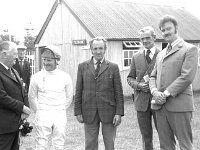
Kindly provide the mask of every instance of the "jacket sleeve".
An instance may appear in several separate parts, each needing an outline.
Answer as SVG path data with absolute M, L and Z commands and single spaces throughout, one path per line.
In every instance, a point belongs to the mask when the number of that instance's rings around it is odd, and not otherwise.
M 35 80 L 34 76 L 33 76 L 30 82 L 30 85 L 28 95 L 28 99 L 30 107 L 34 112 L 36 112 L 38 108 L 38 103 L 37 99 L 38 91 L 37 84 Z
M 149 81 L 149 87 L 152 94 L 153 92 L 153 91 L 157 90 L 156 80 L 157 76 L 157 62 L 156 60 L 154 67 L 154 68 L 151 73 Z
M 66 104 L 65 102 L 66 106 L 66 109 L 69 107 L 72 101 L 73 93 L 73 86 L 71 77 L 67 74 L 67 83 L 65 87 L 66 97 Z
M 83 114 L 82 113 L 82 106 L 81 108 L 82 104 L 82 100 L 83 84 L 83 76 L 82 71 L 81 64 L 79 64 L 78 69 L 77 76 L 76 87 L 75 98 L 74 113 L 75 116 Z
M 130 86 L 135 89 L 137 89 L 137 85 L 140 83 L 136 80 L 136 69 L 134 57 L 132 57 L 132 60 L 129 73 L 127 77 L 127 81 Z
M 0 79 L 0 106 L 1 106 L 8 109 L 12 110 L 18 113 L 22 113 L 23 109 L 24 103 L 18 100 L 13 98 L 10 96 L 9 96 L 4 87 L 2 81 L 2 79 Z
M 182 65 L 181 72 L 180 76 L 175 79 L 166 89 L 174 98 L 177 94 L 181 93 L 186 90 L 186 89 L 193 81 L 197 70 L 198 64 L 198 50 L 196 46 L 191 46 L 193 47 L 188 47 L 188 48 L 185 55 L 184 61 Z
M 119 115 L 124 116 L 124 103 L 123 92 L 121 80 L 119 69 L 117 65 L 116 66 L 114 72 L 114 90 L 115 94 L 116 106 L 116 115 Z
M 28 67 L 28 72 L 27 77 L 28 75 L 27 80 L 27 82 L 28 90 L 29 88 L 31 77 L 32 72 L 31 71 L 30 63 L 29 62 L 27 63 Z

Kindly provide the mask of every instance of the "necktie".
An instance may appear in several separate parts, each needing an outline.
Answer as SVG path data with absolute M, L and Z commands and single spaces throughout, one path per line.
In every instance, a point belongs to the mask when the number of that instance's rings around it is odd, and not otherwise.
M 100 67 L 101 62 L 99 61 L 97 61 L 96 65 L 97 63 L 97 66 L 95 70 L 95 77 L 96 79 L 99 73 Z
M 10 74 L 13 79 L 17 79 L 16 78 L 14 74 L 11 69 L 10 67 L 8 70 Z
M 166 50 L 167 55 L 171 50 L 172 48 L 171 44 L 168 44 L 167 51 Z
M 152 52 L 148 49 L 146 53 L 146 59 L 149 64 L 151 61 L 151 59 L 149 55 L 149 54 Z
M 22 70 L 23 67 L 22 60 L 19 61 L 20 69 Z

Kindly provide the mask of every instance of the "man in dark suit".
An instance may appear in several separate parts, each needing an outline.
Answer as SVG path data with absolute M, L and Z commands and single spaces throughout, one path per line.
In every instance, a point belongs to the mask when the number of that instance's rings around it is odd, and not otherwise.
M 151 92 L 155 99 L 155 104 L 151 105 L 159 104 L 161 108 L 155 111 L 157 120 L 158 132 L 160 143 L 160 150 L 176 150 L 176 144 L 175 135 L 179 143 L 180 150 L 192 150 L 192 145 L 193 141 L 192 134 L 191 122 L 192 118 L 192 111 L 194 111 L 194 104 L 192 86 L 192 82 L 194 79 L 196 73 L 198 62 L 198 52 L 197 47 L 193 45 L 186 42 L 178 36 L 178 24 L 176 20 L 173 16 L 165 15 L 160 21 L 159 27 L 163 35 L 164 40 L 169 43 L 167 47 L 159 53 L 156 59 L 155 67 L 152 72 L 149 83 Z
M 150 107 L 152 96 L 149 89 L 149 77 L 154 66 L 157 54 L 161 51 L 157 48 L 155 46 L 156 35 L 154 30 L 152 27 L 148 26 L 143 28 L 139 31 L 140 36 L 140 40 L 143 45 L 142 49 L 140 51 L 133 55 L 129 74 L 127 78 L 127 81 L 130 86 L 134 89 L 134 102 L 137 113 L 137 117 L 139 125 L 140 131 L 142 135 L 143 150 L 153 150 L 153 142 L 152 140 L 153 136 L 152 119 L 152 115 L 154 119 L 154 123 L 156 126 L 156 120 L 154 111 Z
M 90 48 L 93 56 L 91 59 L 79 64 L 77 78 L 75 100 L 75 115 L 80 123 L 84 123 L 85 137 L 85 150 L 98 150 L 98 139 L 100 122 L 102 126 L 102 132 L 105 146 L 105 150 L 114 150 L 114 142 L 116 134 L 116 128 L 121 122 L 121 118 L 124 114 L 124 103 L 122 87 L 120 76 L 119 69 L 117 65 L 106 60 L 104 56 L 107 48 L 106 40 L 102 37 L 98 37 L 90 40 Z
M 5 41 L 5 42 L 0 43 L 0 117 L 1 121 L 0 126 L 0 150 L 19 150 L 18 140 L 19 136 L 19 125 L 20 119 L 22 119 L 27 118 L 30 113 L 30 109 L 28 107 L 28 103 L 27 94 L 25 98 L 24 91 L 20 77 L 18 75 L 17 71 L 12 68 L 13 65 L 17 56 L 17 51 L 16 44 L 14 43 Z
M 18 46 L 17 51 L 18 49 L 18 59 L 17 57 L 16 62 L 13 66 L 14 69 L 17 70 L 18 74 L 19 72 L 19 75 L 23 82 L 26 90 L 28 92 L 30 82 L 31 74 L 31 70 L 30 63 L 26 60 L 25 56 L 26 52 L 26 47 L 24 46 L 20 46 L 22 45 Z

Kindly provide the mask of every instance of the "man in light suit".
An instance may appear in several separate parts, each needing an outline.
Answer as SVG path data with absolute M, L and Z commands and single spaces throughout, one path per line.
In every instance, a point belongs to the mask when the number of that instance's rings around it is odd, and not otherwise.
M 75 100 L 75 105 L 74 112 L 75 110 L 75 115 L 80 123 L 84 123 L 85 137 L 85 150 L 98 150 L 98 139 L 100 123 L 101 123 L 104 142 L 105 150 L 114 150 L 114 142 L 116 134 L 116 128 L 121 122 L 121 118 L 124 114 L 124 103 L 122 87 L 118 65 L 107 61 L 104 56 L 107 48 L 106 40 L 102 37 L 98 37 L 90 40 L 90 48 L 93 56 L 91 59 L 79 64 L 77 78 Z
M 5 41 L 1 43 L 0 44 L 0 120 L 1 118 L 0 125 L 0 150 L 19 150 L 19 129 L 20 123 L 19 123 L 21 119 L 27 118 L 30 113 L 30 109 L 28 107 L 28 98 L 26 94 L 24 93 L 24 89 L 22 85 L 22 81 L 18 75 L 17 71 L 12 68 L 12 67 L 15 62 L 15 58 L 17 57 L 17 53 L 16 44 L 12 42 Z
M 159 49 L 155 47 L 156 34 L 153 28 L 149 26 L 142 28 L 139 32 L 140 36 L 140 40 L 143 45 L 142 49 L 140 51 L 133 55 L 129 74 L 127 78 L 128 83 L 134 90 L 134 100 L 135 108 L 137 112 L 137 117 L 140 129 L 141 134 L 142 136 L 143 150 L 153 150 L 153 138 L 152 117 L 153 115 L 155 125 L 156 125 L 156 121 L 155 114 L 153 110 L 151 110 L 150 104 L 152 96 L 149 89 L 149 77 L 154 66 L 157 54 L 161 51 Z
M 178 36 L 178 24 L 176 20 L 173 16 L 166 15 L 160 20 L 159 27 L 164 37 L 165 41 L 169 43 L 167 47 L 158 54 L 156 61 L 155 67 L 151 74 L 150 83 L 149 82 L 151 92 L 155 99 L 155 104 L 151 105 L 159 104 L 161 108 L 156 111 L 157 124 L 161 150 L 175 150 L 176 148 L 175 136 L 176 136 L 181 150 L 192 150 L 192 140 L 193 142 L 191 125 L 192 115 L 192 111 L 194 111 L 194 107 L 192 85 L 191 85 L 196 73 L 197 68 L 198 56 L 198 52 L 197 48 L 193 45 L 186 42 Z
M 20 46 L 22 45 L 18 46 L 17 51 L 18 49 L 18 59 L 17 57 L 16 62 L 13 66 L 14 69 L 18 71 L 16 72 L 18 72 L 20 77 L 24 83 L 24 85 L 27 93 L 28 91 L 30 82 L 31 74 L 31 70 L 30 63 L 25 58 L 26 51 L 26 47 L 24 46 Z

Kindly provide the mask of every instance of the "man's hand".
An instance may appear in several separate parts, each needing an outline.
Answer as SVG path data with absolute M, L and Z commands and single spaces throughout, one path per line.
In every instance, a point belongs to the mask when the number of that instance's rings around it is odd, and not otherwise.
M 142 82 L 138 84 L 138 88 L 142 91 L 145 92 L 149 92 L 150 91 L 149 86 L 149 82 Z
M 79 123 L 83 123 L 83 119 L 82 115 L 77 115 L 76 117 Z
M 30 116 L 24 113 L 22 113 L 21 116 L 21 120 L 22 120 L 26 119 Z
M 30 115 L 31 114 L 31 110 L 26 106 L 24 104 L 23 109 L 23 113 L 27 114 L 25 115 Z
M 164 93 L 159 91 L 154 91 L 152 94 L 156 102 L 154 102 L 161 105 L 164 104 L 166 101 L 166 97 Z
M 117 126 L 120 125 L 121 121 L 121 115 L 115 115 L 113 119 L 113 124 L 115 128 Z

